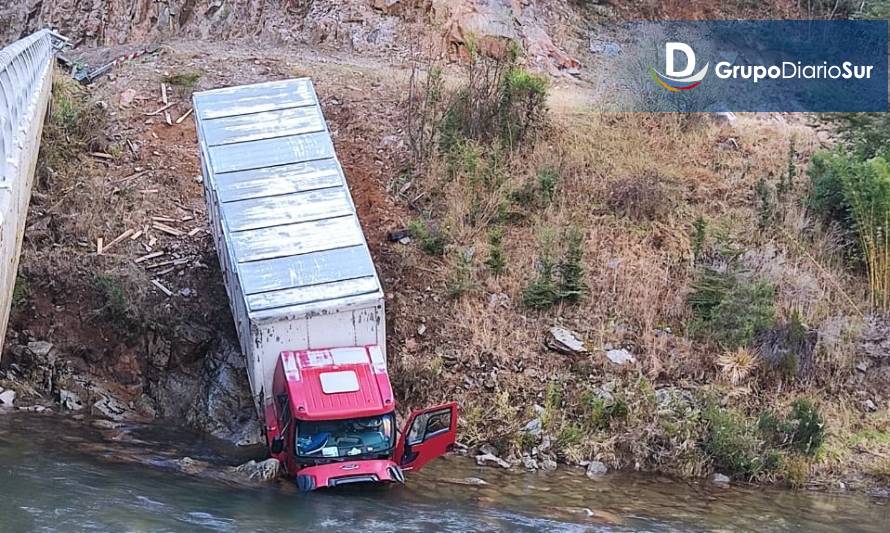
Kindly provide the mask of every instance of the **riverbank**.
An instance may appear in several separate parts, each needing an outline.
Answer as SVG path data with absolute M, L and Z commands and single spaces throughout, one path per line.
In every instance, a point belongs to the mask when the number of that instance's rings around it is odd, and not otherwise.
M 0 502 L 5 527 L 15 530 L 53 529 L 59 531 L 90 529 L 98 531 L 143 530 L 183 531 L 204 528 L 220 531 L 269 530 L 291 527 L 295 523 L 333 527 L 366 525 L 382 532 L 413 527 L 446 531 L 548 530 L 567 531 L 593 527 L 605 531 L 736 529 L 767 531 L 833 531 L 852 528 L 861 531 L 882 531 L 887 507 L 880 501 L 858 496 L 844 496 L 736 487 L 715 487 L 707 483 L 684 482 L 657 476 L 613 474 L 594 481 L 567 469 L 551 473 L 520 473 L 478 468 L 469 460 L 453 457 L 436 462 L 401 486 L 328 491 L 299 496 L 292 483 L 254 485 L 175 471 L 175 458 L 189 456 L 224 471 L 233 462 L 238 450 L 215 447 L 212 442 L 164 427 L 132 425 L 122 428 L 137 440 L 120 438 L 116 432 L 54 416 L 13 414 L 0 417 L 0 469 L 7 473 L 3 482 L 15 486 Z

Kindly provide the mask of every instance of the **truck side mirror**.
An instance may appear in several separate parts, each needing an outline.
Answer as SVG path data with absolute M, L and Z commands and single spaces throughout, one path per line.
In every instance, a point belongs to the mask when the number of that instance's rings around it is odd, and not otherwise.
M 278 436 L 273 438 L 271 443 L 270 448 L 271 453 L 278 454 L 282 452 L 284 445 L 284 441 L 282 437 Z

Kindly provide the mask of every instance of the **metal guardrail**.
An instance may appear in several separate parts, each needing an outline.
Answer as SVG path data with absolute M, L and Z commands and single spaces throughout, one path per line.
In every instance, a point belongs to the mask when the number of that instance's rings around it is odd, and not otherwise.
M 0 162 L 2 169 L 0 176 L 0 187 L 10 187 L 9 165 L 16 164 L 10 160 L 15 152 L 14 148 L 19 139 L 23 121 L 32 118 L 27 116 L 36 93 L 40 88 L 39 79 L 45 75 L 46 68 L 51 62 L 54 52 L 52 32 L 48 30 L 41 30 L 0 50 Z

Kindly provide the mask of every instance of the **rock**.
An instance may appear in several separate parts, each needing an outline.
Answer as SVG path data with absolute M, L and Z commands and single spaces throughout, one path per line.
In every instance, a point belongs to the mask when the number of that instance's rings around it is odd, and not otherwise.
M 397 13 L 401 8 L 401 0 L 373 0 L 373 4 L 372 4 L 375 9 L 379 10 L 388 15 L 392 15 Z
M 711 478 L 711 482 L 718 485 L 728 485 L 730 482 L 730 478 L 722 473 L 714 473 Z
M 877 405 L 870 399 L 868 399 L 861 403 L 861 405 L 863 410 L 867 412 L 876 412 L 878 408 L 877 409 Z
M 536 418 L 531 420 L 526 424 L 522 430 L 525 433 L 534 437 L 538 437 L 542 431 L 542 419 Z
M 614 57 L 620 54 L 621 48 L 619 44 L 615 42 L 596 40 L 592 39 L 590 42 L 589 49 L 591 53 L 597 54 L 601 54 L 607 57 Z
M 63 408 L 74 411 L 81 410 L 84 406 L 79 396 L 72 392 L 64 389 L 60 389 L 59 394 L 59 402 Z
M 635 363 L 635 358 L 629 351 L 625 349 L 613 349 L 606 352 L 606 357 L 613 363 L 619 365 L 624 365 L 628 363 Z
M 401 242 L 402 240 L 410 237 L 410 229 L 398 229 L 396 230 L 391 230 L 387 232 L 387 239 L 391 242 Z
M 539 468 L 538 463 L 533 457 L 529 456 L 523 456 L 521 460 L 522 460 L 522 465 L 528 470 L 536 470 Z
M 123 424 L 109 420 L 102 419 L 98 419 L 92 421 L 91 425 L 97 429 L 108 430 L 120 428 Z
M 490 484 L 483 479 L 476 477 L 467 477 L 462 479 L 454 478 L 444 478 L 440 480 L 447 483 L 470 486 L 485 486 Z
M 733 112 L 729 111 L 717 111 L 719 112 L 714 112 L 712 116 L 717 123 L 728 124 L 733 124 L 737 121 L 737 117 Z
M 546 471 L 555 471 L 558 467 L 557 462 L 550 458 L 544 458 L 540 464 L 541 468 Z
M 418 328 L 417 330 L 417 334 L 420 336 L 424 336 L 427 330 L 427 328 L 425 324 L 421 324 Z
M 252 460 L 232 469 L 236 472 L 244 476 L 251 481 L 262 481 L 264 482 L 273 481 L 279 477 L 283 470 L 281 464 L 277 459 L 271 458 L 258 462 Z
M 0 395 L 0 407 L 4 407 L 9 408 L 13 407 L 16 397 L 16 392 L 11 390 L 4 390 Z
M 203 461 L 195 460 L 189 457 L 184 457 L 174 462 L 182 473 L 184 473 L 192 475 L 199 474 L 208 468 L 209 464 Z
M 865 360 L 861 360 L 863 361 L 858 362 L 855 367 L 857 371 L 864 373 L 868 370 L 869 366 L 868 361 Z
M 591 461 L 587 466 L 586 473 L 587 477 L 593 479 L 597 479 L 602 476 L 608 472 L 608 468 L 602 461 Z
M 539 452 L 543 453 L 548 452 L 552 444 L 552 438 L 548 435 L 544 435 L 538 448 Z
M 135 89 L 130 88 L 124 91 L 120 94 L 119 103 L 121 107 L 128 107 L 131 105 L 137 94 Z
M 52 343 L 45 341 L 32 341 L 27 344 L 28 349 L 35 357 L 43 359 L 47 358 L 52 351 L 54 347 Z
M 510 463 L 494 455 L 490 454 L 483 454 L 475 457 L 476 464 L 479 466 L 485 466 L 493 464 L 502 468 L 508 469 L 511 467 Z
M 558 326 L 550 327 L 549 334 L 545 340 L 545 346 L 557 352 L 569 355 L 583 353 L 587 353 L 587 349 L 579 334 Z
M 490 455 L 499 456 L 499 451 L 492 445 L 486 443 L 479 447 L 478 452 L 479 455 Z

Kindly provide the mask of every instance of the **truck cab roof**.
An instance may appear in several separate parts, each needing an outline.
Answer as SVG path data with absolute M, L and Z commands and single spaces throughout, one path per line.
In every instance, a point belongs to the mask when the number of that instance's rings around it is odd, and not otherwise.
M 386 367 L 385 356 L 381 348 L 375 344 L 370 346 L 281 352 L 273 388 L 277 396 L 286 390 L 292 413 L 296 419 L 309 421 L 347 419 L 385 414 L 394 411 L 395 402 Z

